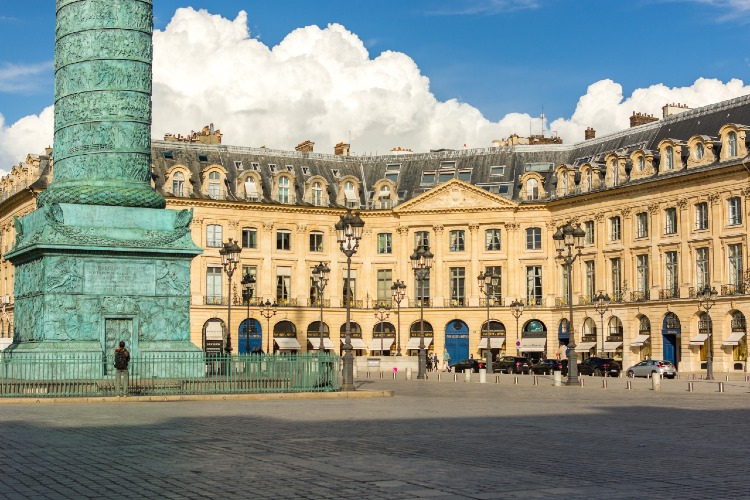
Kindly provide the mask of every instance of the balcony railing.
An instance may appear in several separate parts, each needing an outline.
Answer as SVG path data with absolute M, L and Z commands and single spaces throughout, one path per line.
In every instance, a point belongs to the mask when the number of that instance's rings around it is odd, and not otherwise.
M 556 297 L 555 300 L 555 307 L 559 308 L 568 306 L 568 302 L 567 297 Z
M 592 299 L 590 295 L 579 295 L 578 300 L 578 304 L 581 305 L 587 305 L 592 303 Z
M 613 302 L 619 303 L 625 301 L 625 292 L 621 290 L 617 290 L 619 291 L 614 291 L 611 296 L 612 303 Z
M 503 306 L 503 302 L 501 296 L 495 296 L 488 298 L 480 298 L 479 303 L 480 307 L 487 307 L 488 303 L 490 307 L 499 307 Z
M 746 321 L 743 317 L 742 319 L 733 319 L 731 322 L 731 329 L 733 332 L 738 331 L 746 331 Z
M 409 299 L 409 307 L 421 307 L 423 303 L 424 308 L 425 307 L 431 307 L 432 305 L 432 299 L 430 298 L 425 298 L 423 299 Z
M 386 308 L 392 308 L 396 306 L 396 305 L 393 300 L 393 299 L 388 298 L 390 299 L 377 299 L 373 302 L 372 307 L 373 309 L 377 309 L 381 307 Z
M 647 290 L 645 291 L 635 291 L 631 292 L 631 299 L 633 302 L 644 301 L 649 300 L 649 291 Z
M 212 296 L 208 295 L 210 296 L 205 296 L 205 304 L 208 305 L 228 305 L 228 302 L 227 297 L 219 296 Z
M 309 299 L 308 302 L 308 306 L 311 307 L 320 308 L 321 306 L 321 301 L 324 308 L 329 308 L 330 306 L 330 299 L 323 299 L 322 301 L 318 299 Z
M 680 292 L 678 288 L 673 289 L 663 289 L 659 290 L 659 299 L 663 300 L 680 298 Z
M 541 297 L 534 297 L 530 298 L 522 299 L 521 302 L 527 307 L 544 307 L 544 299 Z
M 449 300 L 448 306 L 453 308 L 460 307 L 464 307 L 466 302 L 464 298 L 454 298 Z
M 746 289 L 743 283 L 737 284 L 727 284 L 721 285 L 721 295 L 737 295 L 746 293 Z
M 296 298 L 286 298 L 282 299 L 278 298 L 276 300 L 277 306 L 282 307 L 295 307 L 298 305 L 297 300 Z

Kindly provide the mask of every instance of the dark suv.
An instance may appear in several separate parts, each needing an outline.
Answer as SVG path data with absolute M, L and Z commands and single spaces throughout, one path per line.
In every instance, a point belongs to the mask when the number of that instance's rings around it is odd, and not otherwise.
M 527 359 L 523 357 L 507 356 L 502 356 L 492 363 L 493 372 L 504 372 L 510 374 L 512 373 L 521 374 L 519 373 L 528 374 L 529 372 L 530 365 Z
M 580 375 L 608 376 L 613 377 L 618 377 L 622 368 L 619 363 L 613 359 L 595 357 L 591 357 L 584 360 L 582 363 L 578 364 L 578 370 Z

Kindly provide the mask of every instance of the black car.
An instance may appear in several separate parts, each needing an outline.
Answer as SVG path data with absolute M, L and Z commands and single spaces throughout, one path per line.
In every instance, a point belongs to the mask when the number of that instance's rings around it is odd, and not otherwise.
M 525 357 L 509 356 L 502 356 L 492 363 L 493 371 L 497 373 L 500 372 L 520 374 L 520 373 L 527 374 L 529 373 L 530 365 L 529 361 Z
M 479 369 L 483 369 L 485 366 L 485 362 L 481 361 L 472 358 L 470 359 L 466 359 L 450 364 L 450 369 L 457 373 L 461 373 L 467 370 L 470 370 L 475 373 L 479 373 Z
M 613 377 L 618 377 L 622 368 L 619 363 L 613 359 L 595 357 L 591 357 L 584 360 L 582 363 L 578 364 L 578 370 L 580 375 L 608 376 Z
M 553 359 L 545 359 L 531 365 L 528 371 L 533 374 L 545 374 L 549 375 L 556 371 L 561 371 L 563 375 L 567 375 L 567 362 L 563 363 L 563 360 Z

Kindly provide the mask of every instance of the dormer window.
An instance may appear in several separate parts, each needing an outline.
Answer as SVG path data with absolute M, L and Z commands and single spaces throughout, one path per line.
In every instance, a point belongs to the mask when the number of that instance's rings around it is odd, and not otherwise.
M 385 178 L 392 181 L 392 182 L 397 183 L 400 172 L 401 164 L 386 164 Z
M 380 188 L 378 199 L 378 207 L 381 209 L 388 209 L 392 208 L 391 193 L 390 186 L 385 185 Z
M 199 154 L 199 161 L 202 162 L 207 162 L 208 160 L 208 156 L 205 154 Z
M 562 194 L 565 195 L 569 194 L 569 192 L 568 177 L 567 172 L 563 172 L 562 177 Z
M 163 157 L 166 159 L 172 159 L 174 158 L 173 153 L 172 151 L 164 151 L 163 153 Z
M 176 196 L 180 197 L 184 196 L 184 174 L 178 171 L 173 174 L 172 181 L 172 194 Z
M 618 186 L 619 184 L 619 170 L 617 160 L 614 160 L 612 164 L 612 186 Z
M 276 173 L 276 165 L 274 164 L 270 164 L 268 165 L 270 173 Z
M 347 181 L 344 186 L 344 190 L 345 200 L 347 208 L 358 208 L 359 204 L 359 199 L 355 192 L 355 187 L 353 182 Z
M 593 186 L 593 171 L 589 168 L 586 173 L 586 189 L 587 191 L 591 191 Z
M 260 170 L 259 165 L 260 164 L 256 162 L 252 162 L 251 165 L 252 170 L 254 171 L 258 171 Z
M 208 194 L 210 198 L 215 199 L 220 199 L 220 176 L 219 172 L 214 171 L 209 173 L 208 180 L 209 178 L 208 190 Z
M 429 185 L 433 185 L 435 182 L 435 171 L 423 171 L 421 180 L 420 184 L 423 186 Z
M 332 173 L 335 178 L 339 178 L 340 176 L 340 170 L 338 169 L 332 169 Z
M 727 157 L 733 157 L 737 156 L 737 135 L 734 131 L 730 131 L 727 135 Z
M 243 164 L 242 161 L 234 161 L 234 165 L 236 169 L 240 170 L 243 168 Z
M 289 203 L 290 196 L 290 181 L 288 177 L 283 177 L 283 176 L 279 178 L 278 191 L 278 200 L 280 203 L 287 204 Z
M 667 146 L 665 149 L 665 170 L 670 171 L 674 170 L 674 151 L 672 146 Z
M 472 169 L 460 169 L 458 172 L 458 179 L 466 182 L 470 182 L 471 180 Z
M 698 161 L 702 160 L 704 156 L 705 152 L 703 143 L 699 142 L 698 142 L 695 147 L 694 152 L 695 159 Z
M 309 167 L 304 166 L 302 167 L 301 168 L 302 174 L 306 176 L 310 175 L 310 171 Z
M 539 200 L 539 190 L 538 181 L 533 178 L 528 180 L 526 186 L 527 196 L 527 200 Z
M 256 183 L 254 179 L 250 177 L 247 177 L 244 182 L 246 201 L 258 202 L 259 198 L 258 191 Z
M 294 170 L 294 169 L 293 165 L 286 165 L 286 168 L 287 172 L 293 172 Z
M 312 193 L 312 204 L 315 206 L 323 206 L 323 188 L 321 182 L 314 182 L 312 186 L 311 195 Z
M 643 156 L 639 156 L 637 160 L 637 168 L 639 172 L 643 172 L 645 169 L 645 159 Z

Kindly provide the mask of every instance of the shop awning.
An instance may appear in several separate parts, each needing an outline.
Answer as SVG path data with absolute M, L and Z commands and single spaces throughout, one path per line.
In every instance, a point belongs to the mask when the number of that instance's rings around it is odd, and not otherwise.
M 359 338 L 351 338 L 350 341 L 353 349 L 358 350 L 365 350 L 368 348 L 366 343 L 365 343 L 363 339 Z M 345 342 L 345 338 L 342 338 L 341 340 L 342 346 Z
M 706 340 L 707 340 L 708 336 L 708 334 L 698 334 L 693 338 L 691 339 L 690 344 L 691 345 L 703 345 Z
M 739 341 L 746 335 L 746 332 L 732 332 L 729 338 L 724 341 L 723 345 L 739 345 Z
M 491 348 L 502 348 L 505 342 L 505 337 L 490 337 L 490 344 Z M 478 347 L 481 349 L 487 349 L 487 337 L 481 339 Z
M 280 350 L 297 350 L 301 349 L 301 345 L 299 343 L 296 338 L 288 337 L 279 337 L 274 339 L 274 341 Z
M 613 352 L 617 350 L 624 343 L 621 341 L 613 341 L 609 342 L 605 341 L 604 344 L 604 352 Z
M 630 345 L 633 346 L 639 346 L 637 347 L 643 346 L 646 341 L 650 338 L 650 335 L 646 335 L 643 334 L 639 335 L 632 341 Z
M 418 350 L 420 342 L 420 337 L 411 337 L 408 341 L 406 348 L 408 350 Z M 424 344 L 425 348 L 429 347 L 433 339 L 430 337 L 424 337 Z
M 544 352 L 546 348 L 546 338 L 522 338 L 521 341 L 519 348 L 518 346 L 519 351 L 530 352 Z
M 395 340 L 392 338 L 385 338 L 381 339 L 379 338 L 377 339 L 372 339 L 369 348 L 370 351 L 388 351 L 394 342 Z M 382 348 L 381 345 L 381 341 L 382 339 Z
M 308 341 L 311 345 L 313 350 L 319 350 L 320 344 L 320 338 L 308 338 Z M 329 338 L 324 337 L 323 340 L 325 350 L 330 350 L 334 349 L 334 345 Z
M 596 346 L 598 344 L 595 342 L 580 342 L 582 343 L 577 344 L 575 349 L 577 353 L 581 352 L 585 352 Z

